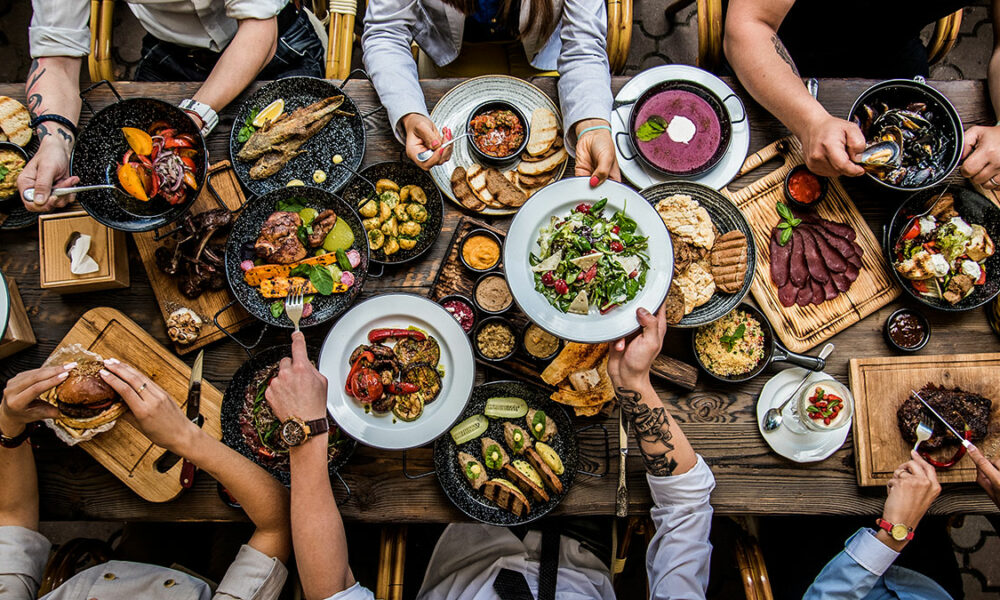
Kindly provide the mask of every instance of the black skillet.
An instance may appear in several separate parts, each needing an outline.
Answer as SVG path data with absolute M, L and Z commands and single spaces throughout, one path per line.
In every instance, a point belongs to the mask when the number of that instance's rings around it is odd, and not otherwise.
M 335 195 L 322 189 L 306 186 L 281 188 L 262 196 L 255 197 L 247 201 L 232 227 L 227 243 L 225 257 L 226 274 L 232 294 L 248 312 L 265 323 L 284 328 L 293 328 L 292 323 L 285 314 L 275 318 L 270 310 L 273 300 L 263 298 L 257 289 L 244 282 L 244 273 L 240 265 L 249 245 L 251 249 L 259 235 L 262 223 L 276 210 L 276 202 L 295 198 L 301 199 L 304 205 L 320 210 L 329 208 L 350 225 L 355 237 L 354 248 L 361 253 L 361 262 L 353 271 L 356 282 L 345 292 L 326 296 L 316 295 L 312 303 L 314 313 L 301 319 L 300 327 L 308 327 L 328 321 L 340 315 L 355 301 L 365 283 L 369 262 L 369 250 L 367 237 L 357 213 L 346 202 Z
M 569 416 L 563 407 L 549 400 L 549 392 L 537 386 L 517 381 L 499 381 L 476 386 L 459 422 L 471 416 L 483 413 L 487 400 L 494 397 L 517 397 L 525 400 L 529 408 L 542 410 L 555 421 L 559 433 L 548 443 L 561 457 L 565 470 L 559 477 L 564 489 L 560 495 L 549 492 L 549 502 L 539 503 L 529 497 L 531 511 L 520 517 L 499 507 L 470 486 L 462 473 L 457 456 L 458 451 L 465 451 L 482 461 L 480 437 L 457 447 L 450 434 L 442 435 L 434 444 L 435 472 L 444 492 L 457 508 L 472 519 L 495 526 L 510 526 L 528 523 L 542 517 L 556 507 L 568 493 L 577 471 L 578 453 L 576 434 Z M 503 422 L 511 421 L 526 429 L 526 419 L 522 417 L 517 419 L 491 419 L 488 431 L 482 435 L 503 443 Z M 506 477 L 503 473 L 487 469 L 490 478 Z M 507 449 L 512 461 L 518 458 Z
M 284 468 L 275 465 L 270 461 L 263 459 L 246 444 L 240 429 L 240 415 L 245 403 L 245 394 L 248 386 L 259 372 L 270 367 L 285 357 L 291 356 L 291 348 L 288 344 L 270 348 L 261 352 L 244 362 L 234 375 L 225 391 L 221 408 L 221 424 L 224 443 L 266 470 L 286 486 L 290 486 L 290 473 L 286 462 Z M 336 425 L 331 425 L 330 436 L 340 436 L 341 451 L 333 461 L 328 462 L 329 473 L 331 477 L 347 462 L 355 450 L 357 442 L 340 432 Z M 310 354 L 317 355 L 316 348 L 310 348 Z
M 338 191 L 344 186 L 360 166 L 365 153 L 366 143 L 364 123 L 357 105 L 342 89 L 330 81 L 309 77 L 288 77 L 268 83 L 250 95 L 238 108 L 230 137 L 230 155 L 234 170 L 239 180 L 252 194 L 261 195 L 282 188 L 293 178 L 329 191 Z M 243 143 L 238 141 L 239 132 L 253 112 L 261 110 L 279 98 L 284 100 L 284 113 L 289 114 L 295 110 L 326 98 L 340 95 L 345 97 L 339 109 L 353 116 L 336 114 L 328 124 L 302 146 L 303 153 L 293 158 L 279 171 L 270 177 L 260 180 L 251 180 L 249 172 L 254 163 L 242 161 L 236 157 Z M 326 174 L 326 180 L 317 184 L 312 177 L 318 169 Z M 339 154 L 343 160 L 340 166 L 333 164 L 332 157 Z
M 692 332 L 691 339 L 693 353 L 699 365 L 704 372 L 719 381 L 730 383 L 739 383 L 748 381 L 758 375 L 772 363 L 785 361 L 812 371 L 821 371 L 825 366 L 825 360 L 821 358 L 792 352 L 778 341 L 768 320 L 758 309 L 744 302 L 735 309 L 744 311 L 759 321 L 764 337 L 764 356 L 753 369 L 741 375 L 725 376 L 716 374 L 707 368 L 700 358 L 696 345 L 696 339 L 697 329 Z

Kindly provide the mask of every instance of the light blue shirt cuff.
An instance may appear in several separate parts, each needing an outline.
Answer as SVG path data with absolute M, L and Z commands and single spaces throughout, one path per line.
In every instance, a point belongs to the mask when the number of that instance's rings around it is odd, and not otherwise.
M 19 575 L 29 577 L 37 583 L 41 580 L 51 547 L 50 542 L 42 535 L 36 531 L 17 526 L 0 526 L 0 574 L 7 575 Z
M 870 572 L 877 576 L 882 576 L 898 557 L 899 553 L 891 549 L 878 539 L 874 531 L 868 528 L 862 528 L 849 539 L 845 547 L 845 552 L 856 562 Z
M 687 472 L 670 476 L 654 476 L 647 473 L 647 479 L 654 502 L 658 507 L 678 506 L 683 505 L 700 504 L 706 501 L 715 486 L 715 481 L 711 470 L 702 457 L 698 454 L 696 465 Z

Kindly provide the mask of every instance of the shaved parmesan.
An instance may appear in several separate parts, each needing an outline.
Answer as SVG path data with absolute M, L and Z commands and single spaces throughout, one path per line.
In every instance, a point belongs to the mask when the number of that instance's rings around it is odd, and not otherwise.
M 562 251 L 560 250 L 550 256 L 535 266 L 530 269 L 534 272 L 544 272 L 554 270 L 562 260 Z
M 584 255 L 570 260 L 570 262 L 580 269 L 584 270 L 588 269 L 599 261 L 602 255 L 599 251 L 591 254 Z
M 589 313 L 589 304 L 586 290 L 582 290 L 574 299 L 568 308 L 568 312 L 571 313 L 585 315 Z
M 637 256 L 622 256 L 616 255 L 611 258 L 620 265 L 625 272 L 627 274 L 638 270 L 641 265 L 641 258 Z

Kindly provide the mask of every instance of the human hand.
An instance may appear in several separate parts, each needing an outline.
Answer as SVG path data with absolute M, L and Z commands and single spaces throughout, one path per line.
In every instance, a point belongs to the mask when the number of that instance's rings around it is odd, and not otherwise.
M 1000 458 L 991 462 L 977 447 L 971 446 L 968 450 L 968 454 L 975 464 L 977 469 L 977 482 L 986 492 L 996 505 L 1000 508 Z
M 74 362 L 63 365 L 47 367 L 21 372 L 7 382 L 0 405 L 0 432 L 9 437 L 13 437 L 21 433 L 27 424 L 43 419 L 56 417 L 60 414 L 56 407 L 38 398 L 39 395 L 64 381 L 72 368 L 76 366 Z
M 840 175 L 859 176 L 864 174 L 864 169 L 855 162 L 866 147 L 865 139 L 859 127 L 855 124 L 824 113 L 822 117 L 807 124 L 806 128 L 798 134 L 806 161 L 807 169 L 820 176 L 832 177 Z
M 403 125 L 406 132 L 406 154 L 412 161 L 426 171 L 436 165 L 446 162 L 451 156 L 451 147 L 440 149 L 441 145 L 445 140 L 435 124 L 426 116 L 418 113 L 409 113 L 402 118 Z M 421 152 L 432 149 L 437 149 L 431 157 L 422 163 L 417 160 L 417 155 Z
M 608 372 L 615 388 L 635 389 L 648 381 L 650 367 L 661 351 L 664 335 L 667 329 L 665 306 L 661 306 L 655 316 L 643 308 L 637 309 L 636 313 L 641 329 L 640 333 L 627 342 L 624 337 L 612 343 L 609 349 Z
M 577 139 L 576 154 L 575 176 L 591 176 L 590 186 L 595 187 L 610 177 L 613 181 L 621 181 L 621 176 L 616 157 L 613 140 L 610 131 L 603 129 L 596 129 L 585 134 Z M 575 127 L 578 133 L 590 127 L 609 124 L 602 119 L 588 119 L 577 123 Z
M 975 126 L 968 129 L 965 133 L 962 155 L 961 174 L 973 182 L 991 190 L 1000 189 L 1000 126 L 989 127 Z
M 914 529 L 941 491 L 934 467 L 921 458 L 917 452 L 911 450 L 911 460 L 899 466 L 887 484 L 888 496 L 883 511 L 882 519 L 895 524 L 903 524 Z
M 50 133 L 43 138 L 38 150 L 24 168 L 17 180 L 18 189 L 25 207 L 30 212 L 46 212 L 65 206 L 75 200 L 75 194 L 56 197 L 49 197 L 51 189 L 78 185 L 79 177 L 70 176 L 70 153 L 72 149 L 72 137 L 66 134 L 70 139 L 63 138 L 64 129 L 59 128 L 55 134 Z M 33 202 L 24 198 L 24 192 L 29 189 L 34 189 Z
M 190 448 L 192 440 L 202 432 L 193 422 L 189 420 L 169 394 L 147 376 L 131 366 L 112 358 L 104 360 L 105 368 L 100 371 L 101 378 L 112 387 L 122 398 L 131 410 L 138 423 L 139 429 L 155 444 L 181 456 L 185 456 L 186 450 Z
M 272 379 L 265 393 L 265 397 L 277 417 L 282 421 L 294 416 L 305 421 L 320 419 L 326 416 L 327 380 L 309 360 L 304 336 L 300 331 L 292 334 L 292 358 L 284 358 L 280 361 L 278 375 Z

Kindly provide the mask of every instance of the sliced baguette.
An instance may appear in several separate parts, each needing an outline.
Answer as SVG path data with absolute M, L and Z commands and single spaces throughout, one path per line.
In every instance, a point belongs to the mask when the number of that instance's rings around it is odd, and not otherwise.
M 20 146 L 25 146 L 30 140 L 32 136 L 30 125 L 30 116 L 28 110 L 19 102 L 9 97 L 0 96 L 0 128 L 10 141 Z
M 487 187 L 491 194 L 506 207 L 521 207 L 527 200 L 527 196 L 514 184 L 509 181 L 504 175 L 494 168 L 486 169 L 486 179 Z
M 451 183 L 453 192 L 458 200 L 466 208 L 478 212 L 482 211 L 486 206 L 475 194 L 469 185 L 467 179 L 467 174 L 464 167 L 456 167 L 452 173 L 451 178 Z
M 549 150 L 558 136 L 558 121 L 555 114 L 551 111 L 541 107 L 534 110 L 531 119 L 530 132 L 526 150 L 529 155 L 536 156 L 541 154 Z
M 522 152 L 521 157 L 522 161 L 534 162 L 542 160 L 555 153 L 563 147 L 562 133 L 560 131 L 555 140 L 555 141 L 547 151 L 538 155 L 531 155 L 526 152 Z
M 471 189 L 478 199 L 490 207 L 503 207 L 502 203 L 495 199 L 488 189 L 487 184 L 486 169 L 478 164 L 472 164 L 466 171 L 466 178 Z
M 535 176 L 552 170 L 566 160 L 568 156 L 567 152 L 564 148 L 560 148 L 557 152 L 548 157 L 543 160 L 534 162 L 522 161 L 518 167 L 519 174 L 531 176 Z

